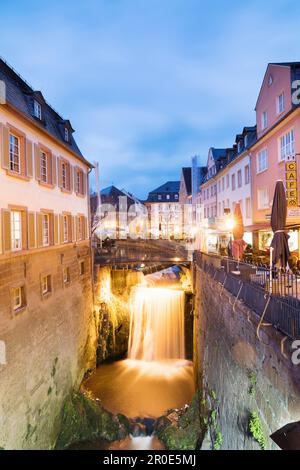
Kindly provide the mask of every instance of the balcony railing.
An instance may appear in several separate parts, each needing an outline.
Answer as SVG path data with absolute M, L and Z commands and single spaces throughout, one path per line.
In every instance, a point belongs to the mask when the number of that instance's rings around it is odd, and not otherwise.
M 194 255 L 194 261 L 197 266 L 210 275 L 239 300 L 253 310 L 260 316 L 263 316 L 264 321 L 272 324 L 276 328 L 286 335 L 293 339 L 300 338 L 300 277 L 289 272 L 282 272 L 276 269 L 271 270 L 265 267 L 247 263 L 238 262 L 232 259 L 215 255 L 209 255 L 204 253 L 196 252 Z

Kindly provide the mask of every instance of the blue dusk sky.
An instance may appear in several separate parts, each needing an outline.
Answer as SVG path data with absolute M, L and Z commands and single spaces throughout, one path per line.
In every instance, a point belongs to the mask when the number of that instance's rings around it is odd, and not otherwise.
M 253 125 L 255 121 L 254 108 L 263 76 L 268 62 L 300 60 L 299 26 L 300 22 L 300 5 L 298 1 L 280 0 L 251 1 L 149 0 L 71 0 L 44 2 L 32 0 L 1 3 L 1 45 L 0 54 L 36 89 L 40 89 L 50 104 L 64 117 L 70 119 L 76 131 L 75 137 L 84 155 L 91 161 L 99 161 L 102 187 L 114 184 L 120 188 L 125 188 L 143 199 L 148 192 L 166 181 L 180 179 L 180 167 L 190 165 L 191 156 L 199 154 L 201 163 L 205 164 L 209 147 L 231 146 L 235 136 L 245 125 Z

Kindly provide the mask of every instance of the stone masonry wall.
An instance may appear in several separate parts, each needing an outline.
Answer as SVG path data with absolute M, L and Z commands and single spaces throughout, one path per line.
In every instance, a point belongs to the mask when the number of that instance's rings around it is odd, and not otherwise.
M 6 344 L 6 365 L 0 365 L 0 447 L 7 449 L 46 449 L 54 446 L 60 424 L 60 414 L 63 401 L 71 390 L 79 386 L 86 370 L 95 366 L 96 327 L 94 318 L 89 246 L 83 245 L 51 249 L 33 254 L 8 258 L 0 261 L 0 340 Z M 11 307 L 10 288 L 20 282 L 25 283 L 27 307 L 18 314 L 13 314 Z M 46 298 L 42 298 L 40 276 L 44 272 L 52 275 L 52 293 Z M 64 287 L 62 280 L 62 269 L 64 265 L 69 266 L 70 272 L 70 284 Z M 85 272 L 80 276 L 79 263 L 83 259 L 85 263 Z
M 258 445 L 249 432 L 249 415 L 254 411 L 258 414 L 267 442 L 267 448 L 278 448 L 269 438 L 270 434 L 290 422 L 300 420 L 300 366 L 293 365 L 291 359 L 291 342 L 287 340 L 283 342 L 284 336 L 271 326 L 262 326 L 257 337 L 258 316 L 238 301 L 233 305 L 235 298 L 208 275 L 198 268 L 194 268 L 195 315 L 195 330 L 196 368 L 198 375 L 198 383 L 208 388 L 217 401 L 217 420 L 222 436 L 222 449 L 259 449 Z

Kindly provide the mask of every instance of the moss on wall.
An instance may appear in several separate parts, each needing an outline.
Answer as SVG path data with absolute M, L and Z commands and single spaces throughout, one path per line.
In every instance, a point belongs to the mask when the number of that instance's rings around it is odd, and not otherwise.
M 72 393 L 65 401 L 61 415 L 61 429 L 56 444 L 56 449 L 64 449 L 70 446 L 72 443 L 100 438 L 112 441 L 125 438 L 129 432 L 130 424 L 126 417 L 122 415 L 115 415 L 103 409 L 98 402 L 93 399 L 86 393 Z

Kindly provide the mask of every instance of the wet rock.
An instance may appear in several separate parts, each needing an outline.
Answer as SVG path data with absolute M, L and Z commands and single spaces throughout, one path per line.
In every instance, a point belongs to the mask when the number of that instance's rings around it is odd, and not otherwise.
M 155 433 L 160 440 L 164 443 L 167 449 L 174 450 L 196 450 L 202 442 L 205 434 L 205 430 L 200 415 L 199 393 L 196 393 L 193 398 L 192 402 L 190 406 L 186 406 L 181 409 L 169 410 L 168 414 L 158 419 L 155 425 Z
M 63 449 L 69 447 L 72 443 L 91 440 L 99 438 L 109 441 L 120 440 L 129 435 L 130 423 L 124 415 L 114 415 L 101 407 L 100 403 L 86 394 L 80 393 L 72 393 L 65 401 L 61 414 L 61 429 L 56 444 L 56 449 Z

